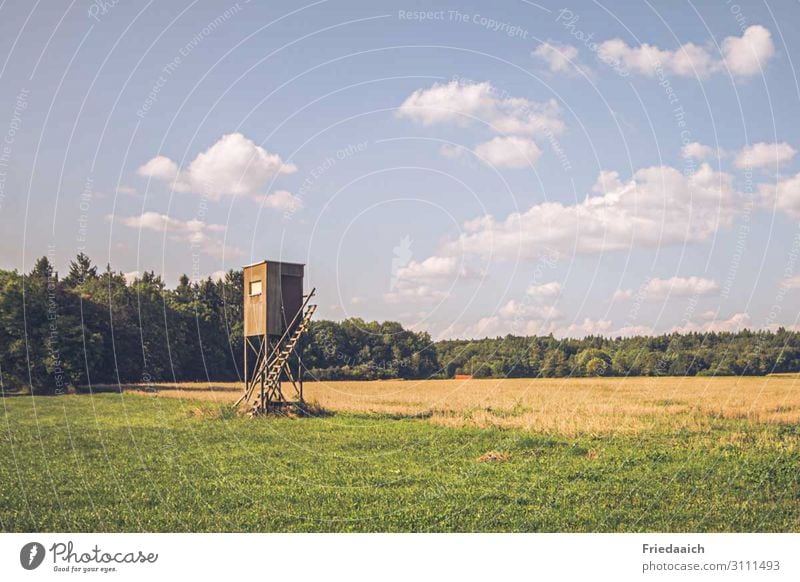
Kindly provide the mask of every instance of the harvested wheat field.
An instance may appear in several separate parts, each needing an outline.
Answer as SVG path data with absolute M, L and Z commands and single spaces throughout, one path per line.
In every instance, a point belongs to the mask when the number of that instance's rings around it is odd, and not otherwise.
M 715 419 L 738 419 L 756 422 L 787 423 L 800 421 L 800 378 L 793 375 L 774 375 L 762 377 L 701 377 L 447 380 L 401 381 L 310 382 L 305 384 L 305 398 L 329 411 L 419 418 L 438 425 L 510 428 L 561 435 L 635 433 L 648 429 L 703 430 Z M 239 397 L 240 385 L 236 383 L 156 384 L 157 392 L 143 392 L 146 396 L 198 399 L 221 403 L 232 403 Z M 141 386 L 132 385 L 122 387 L 127 390 L 140 390 Z

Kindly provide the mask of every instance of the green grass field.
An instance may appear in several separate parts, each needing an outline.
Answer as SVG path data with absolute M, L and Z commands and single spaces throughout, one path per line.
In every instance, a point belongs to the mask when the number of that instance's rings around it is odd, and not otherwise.
M 145 397 L 129 394 L 2 398 L 4 447 L 0 468 L 0 526 L 5 531 L 715 531 L 800 531 L 800 426 L 718 418 L 703 432 L 643 432 L 625 435 L 562 437 L 513 429 L 449 427 L 399 415 L 337 414 L 323 418 L 253 420 L 233 417 L 211 402 Z M 507 454 L 506 461 L 478 461 L 489 450 Z

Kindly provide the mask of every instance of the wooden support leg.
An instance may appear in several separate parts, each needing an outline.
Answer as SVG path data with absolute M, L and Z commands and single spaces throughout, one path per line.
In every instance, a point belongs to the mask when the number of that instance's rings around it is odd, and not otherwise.
M 302 361 L 298 355 L 298 360 L 297 373 L 299 385 L 299 399 L 301 403 L 304 402 L 303 391 L 303 370 Z

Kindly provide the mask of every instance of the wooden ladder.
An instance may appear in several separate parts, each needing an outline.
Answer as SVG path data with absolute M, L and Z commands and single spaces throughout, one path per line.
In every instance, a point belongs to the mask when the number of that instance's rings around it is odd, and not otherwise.
M 274 355 L 270 362 L 264 361 L 265 365 L 261 369 L 255 379 L 260 382 L 260 375 L 267 373 L 264 381 L 263 402 L 261 393 L 257 394 L 249 413 L 256 415 L 265 410 L 265 404 L 284 401 L 280 385 L 281 376 L 287 365 L 289 359 L 301 337 L 308 327 L 317 306 L 312 303 L 305 311 L 302 319 L 290 337 L 285 341 L 282 349 Z M 286 370 L 290 377 L 292 371 Z M 275 347 L 281 347 L 280 343 Z
M 293 375 L 288 367 L 288 362 L 300 339 L 309 326 L 317 305 L 308 303 L 316 290 L 312 289 L 286 330 L 269 355 L 261 352 L 254 368 L 254 374 L 248 382 L 244 392 L 234 405 L 239 406 L 243 401 L 248 408 L 251 415 L 256 415 L 265 411 L 269 404 L 285 401 L 281 389 L 281 377 L 284 370 L 294 383 Z M 263 379 L 263 391 L 256 392 L 256 387 L 262 385 Z M 302 318 L 297 322 L 298 317 L 302 314 Z

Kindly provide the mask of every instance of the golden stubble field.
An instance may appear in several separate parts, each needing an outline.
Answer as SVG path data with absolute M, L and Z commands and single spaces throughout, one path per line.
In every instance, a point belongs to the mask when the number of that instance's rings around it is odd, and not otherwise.
M 645 430 L 705 430 L 717 419 L 746 419 L 754 422 L 791 423 L 800 422 L 800 377 L 791 374 L 761 377 L 707 377 L 518 379 L 306 382 L 305 399 L 331 411 L 426 419 L 432 423 L 456 427 L 470 426 L 511 428 L 571 436 L 582 434 L 635 433 Z M 242 385 L 235 383 L 183 383 L 179 384 L 157 384 L 158 392 L 138 392 L 146 397 L 196 399 L 230 405 L 238 398 Z M 122 387 L 129 391 L 141 390 L 140 386 L 131 385 Z

